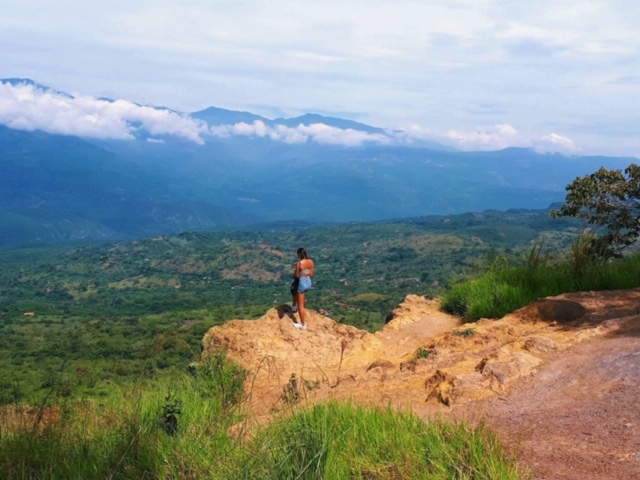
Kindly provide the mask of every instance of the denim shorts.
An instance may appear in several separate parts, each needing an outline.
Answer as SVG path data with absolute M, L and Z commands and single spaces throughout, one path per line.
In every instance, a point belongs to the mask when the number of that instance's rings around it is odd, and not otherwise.
M 303 293 L 307 291 L 311 288 L 312 284 L 311 279 L 310 277 L 302 277 L 299 279 L 298 292 L 299 293 Z

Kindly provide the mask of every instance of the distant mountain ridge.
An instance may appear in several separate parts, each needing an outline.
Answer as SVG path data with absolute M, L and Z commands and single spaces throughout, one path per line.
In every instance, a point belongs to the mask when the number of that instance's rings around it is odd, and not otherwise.
M 244 112 L 232 111 L 214 107 L 210 107 L 204 110 L 196 112 L 190 114 L 191 116 L 205 121 L 210 125 L 214 125 L 233 124 L 242 122 L 247 123 L 252 123 L 256 121 L 262 122 L 266 125 L 271 126 L 283 125 L 292 128 L 302 124 L 303 125 L 322 124 L 342 129 L 350 129 L 372 133 L 385 133 L 385 129 L 370 126 L 365 124 L 349 120 L 309 113 L 293 118 L 278 118 L 271 120 L 261 116 L 248 112 Z
M 261 121 L 268 124 L 272 121 L 261 116 L 248 112 L 235 111 L 214 107 L 210 107 L 203 110 L 191 113 L 190 115 L 195 118 L 201 119 L 211 125 L 233 124 L 242 122 L 247 123 L 252 123 L 256 121 Z
M 349 129 L 371 133 L 385 133 L 385 129 L 370 126 L 362 123 L 333 117 L 328 117 L 318 114 L 308 113 L 299 117 L 289 118 L 278 118 L 272 121 L 273 124 L 280 124 L 291 127 L 295 127 L 301 124 L 305 125 L 318 124 L 323 124 L 333 126 L 342 129 Z
M 293 118 L 270 120 L 255 114 L 212 107 L 188 115 L 160 107 L 145 107 L 134 115 L 125 132 L 128 139 L 82 137 L 0 126 L 0 244 L 137 237 L 190 230 L 239 227 L 266 222 L 333 222 L 364 221 L 509 208 L 541 209 L 564 199 L 566 184 L 603 166 L 622 169 L 637 159 L 609 157 L 565 157 L 559 154 L 543 155 L 527 149 L 508 149 L 490 152 L 461 152 L 443 148 L 422 148 L 385 142 L 385 130 L 348 120 L 311 114 Z M 0 81 L 12 85 L 25 85 L 68 98 L 74 98 L 24 78 Z M 146 126 L 141 115 L 153 112 L 153 122 Z M 352 139 L 376 140 L 345 146 Z M 299 136 L 319 134 L 322 142 Z M 230 126 L 215 136 L 212 128 Z
M 291 129 L 316 125 L 333 128 L 342 131 L 365 134 L 365 137 L 361 136 L 358 142 L 365 141 L 366 135 L 371 135 L 369 141 L 380 144 L 389 144 L 406 145 L 408 140 L 396 138 L 397 131 L 372 126 L 351 120 L 321 115 L 316 113 L 306 113 L 298 117 L 270 119 L 247 111 L 236 111 L 212 106 L 199 111 L 188 113 L 161 106 L 143 105 L 133 102 L 128 102 L 140 107 L 153 109 L 157 111 L 170 112 L 184 118 L 204 122 L 208 128 L 212 128 L 224 126 L 234 126 L 240 124 L 254 125 L 255 121 L 275 130 L 285 127 Z M 27 78 L 12 78 L 8 79 L 0 79 L 0 84 L 7 84 L 15 87 L 20 86 L 29 86 L 39 91 L 61 96 L 66 99 L 75 99 L 73 95 L 56 90 Z M 409 142 L 416 147 L 427 148 L 446 151 L 456 150 L 450 146 L 444 145 L 431 139 L 421 138 L 412 138 Z M 135 137 L 149 141 L 153 141 L 157 134 L 146 133 L 141 129 L 135 129 Z M 95 100 L 114 104 L 116 100 L 106 97 L 100 97 Z
M 36 81 L 26 78 L 7 78 L 5 79 L 0 79 L 0 83 L 6 83 L 13 86 L 24 85 L 30 86 L 45 92 L 51 93 L 62 96 L 68 98 L 73 98 L 73 96 L 67 93 L 60 91 L 54 89 L 36 82 Z

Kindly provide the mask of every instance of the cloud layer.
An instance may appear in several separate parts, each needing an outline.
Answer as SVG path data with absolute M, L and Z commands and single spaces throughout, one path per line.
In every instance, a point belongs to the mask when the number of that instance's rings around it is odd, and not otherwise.
M 196 111 L 214 105 L 233 110 L 254 112 L 266 118 L 295 117 L 310 111 L 407 132 L 404 138 L 412 138 L 415 123 L 445 141 L 468 148 L 493 148 L 515 144 L 567 148 L 571 145 L 548 136 L 553 134 L 569 138 L 586 153 L 640 155 L 640 141 L 625 131 L 640 121 L 634 99 L 640 95 L 640 10 L 637 0 L 541 0 L 534 2 L 506 2 L 502 0 L 433 0 L 428 2 L 326 1 L 294 6 L 283 0 L 264 2 L 207 2 L 96 0 L 92 2 L 23 0 L 5 3 L 0 18 L 0 76 L 28 77 L 68 91 L 80 91 L 98 97 L 127 98 L 145 105 L 167 105 L 178 111 Z M 377 143 L 386 139 L 327 131 L 274 131 L 267 134 L 288 141 Z M 106 124 L 105 129 L 125 135 L 138 120 L 125 119 L 125 126 Z M 207 134 L 188 124 L 179 133 L 204 141 Z M 499 125 L 512 125 L 518 134 L 501 131 Z
M 325 145 L 358 146 L 369 144 L 387 145 L 393 142 L 393 137 L 383 134 L 373 134 L 352 129 L 343 129 L 320 123 L 315 123 L 308 125 L 301 124 L 296 127 L 290 127 L 283 125 L 267 126 L 263 121 L 255 121 L 251 124 L 242 123 L 212 126 L 210 130 L 211 134 L 218 137 L 242 136 L 266 138 L 276 141 L 282 141 L 289 144 L 301 144 L 309 141 Z
M 163 136 L 174 136 L 203 145 L 208 137 L 226 138 L 235 136 L 265 138 L 290 144 L 303 144 L 309 142 L 325 145 L 352 147 L 367 145 L 418 145 L 425 141 L 440 143 L 463 150 L 495 150 L 513 146 L 532 147 L 541 152 L 577 153 L 579 149 L 571 139 L 553 132 L 538 139 L 525 139 L 512 125 L 504 124 L 477 128 L 472 131 L 451 130 L 446 132 L 436 132 L 414 124 L 404 129 L 389 130 L 384 133 L 371 133 L 350 128 L 343 129 L 321 123 L 303 124 L 291 127 L 280 124 L 268 125 L 263 122 L 209 125 L 188 115 L 169 110 L 143 106 L 124 100 L 105 100 L 83 95 L 69 95 L 28 83 L 0 83 L 0 123 L 14 129 L 31 130 L 42 130 L 50 133 L 72 135 L 89 138 L 129 140 L 142 136 L 151 142 L 160 143 Z
M 51 133 L 93 138 L 126 140 L 135 138 L 136 132 L 145 131 L 150 135 L 157 136 L 170 135 L 180 137 L 200 144 L 204 143 L 200 135 L 206 131 L 206 125 L 201 122 L 169 110 L 143 106 L 124 100 L 109 101 L 81 95 L 71 96 L 48 90 L 26 83 L 13 84 L 0 82 L 0 123 L 14 129 L 29 130 L 41 130 Z

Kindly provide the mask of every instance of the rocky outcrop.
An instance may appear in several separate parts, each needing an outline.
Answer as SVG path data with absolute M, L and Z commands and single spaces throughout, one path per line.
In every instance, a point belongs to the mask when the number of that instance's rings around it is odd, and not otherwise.
M 610 292 L 570 294 L 538 301 L 499 320 L 484 319 L 472 324 L 462 325 L 458 319 L 438 311 L 438 301 L 411 295 L 396 309 L 383 329 L 374 334 L 337 322 L 314 311 L 308 311 L 308 331 L 296 330 L 292 325 L 297 316 L 286 305 L 272 309 L 258 320 L 235 320 L 209 330 L 203 339 L 203 356 L 223 348 L 230 358 L 244 366 L 251 373 L 247 388 L 253 409 L 267 413 L 278 408 L 283 399 L 283 391 L 292 375 L 296 377 L 301 399 L 308 402 L 330 398 L 343 399 L 350 398 L 369 403 L 420 406 L 434 409 L 451 408 L 488 397 L 502 394 L 521 379 L 535 375 L 550 356 L 586 340 L 611 333 L 624 326 L 626 315 L 636 313 L 640 300 L 640 290 L 632 290 L 611 296 Z
M 291 326 L 293 314 L 284 307 L 271 310 L 257 321 L 234 321 L 210 330 L 203 341 L 204 356 L 221 347 L 251 372 L 246 391 L 255 422 L 269 421 L 275 412 L 296 403 L 304 406 L 330 398 L 411 410 L 425 420 L 437 414 L 468 422 L 482 422 L 497 432 L 525 468 L 530 468 L 534 479 L 557 478 L 580 480 L 587 478 L 640 478 L 636 452 L 640 441 L 636 407 L 640 401 L 640 357 L 637 350 L 640 333 L 640 289 L 626 291 L 577 293 L 542 299 L 499 320 L 486 320 L 464 325 L 439 311 L 437 302 L 411 295 L 395 310 L 387 325 L 375 334 L 360 331 L 310 311 L 308 331 L 297 331 Z

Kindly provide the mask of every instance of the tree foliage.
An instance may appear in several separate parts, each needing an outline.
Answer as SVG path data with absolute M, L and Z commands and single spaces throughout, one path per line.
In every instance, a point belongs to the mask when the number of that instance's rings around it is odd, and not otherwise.
M 563 217 L 568 216 L 585 218 L 589 224 L 602 226 L 606 228 L 606 232 L 593 239 L 592 246 L 595 252 L 602 256 L 609 256 L 618 255 L 621 250 L 635 242 L 640 234 L 640 166 L 632 164 L 623 171 L 617 170 L 609 170 L 603 167 L 594 173 L 586 176 L 577 178 L 566 187 L 567 192 L 566 203 L 558 210 L 552 212 L 553 217 Z

